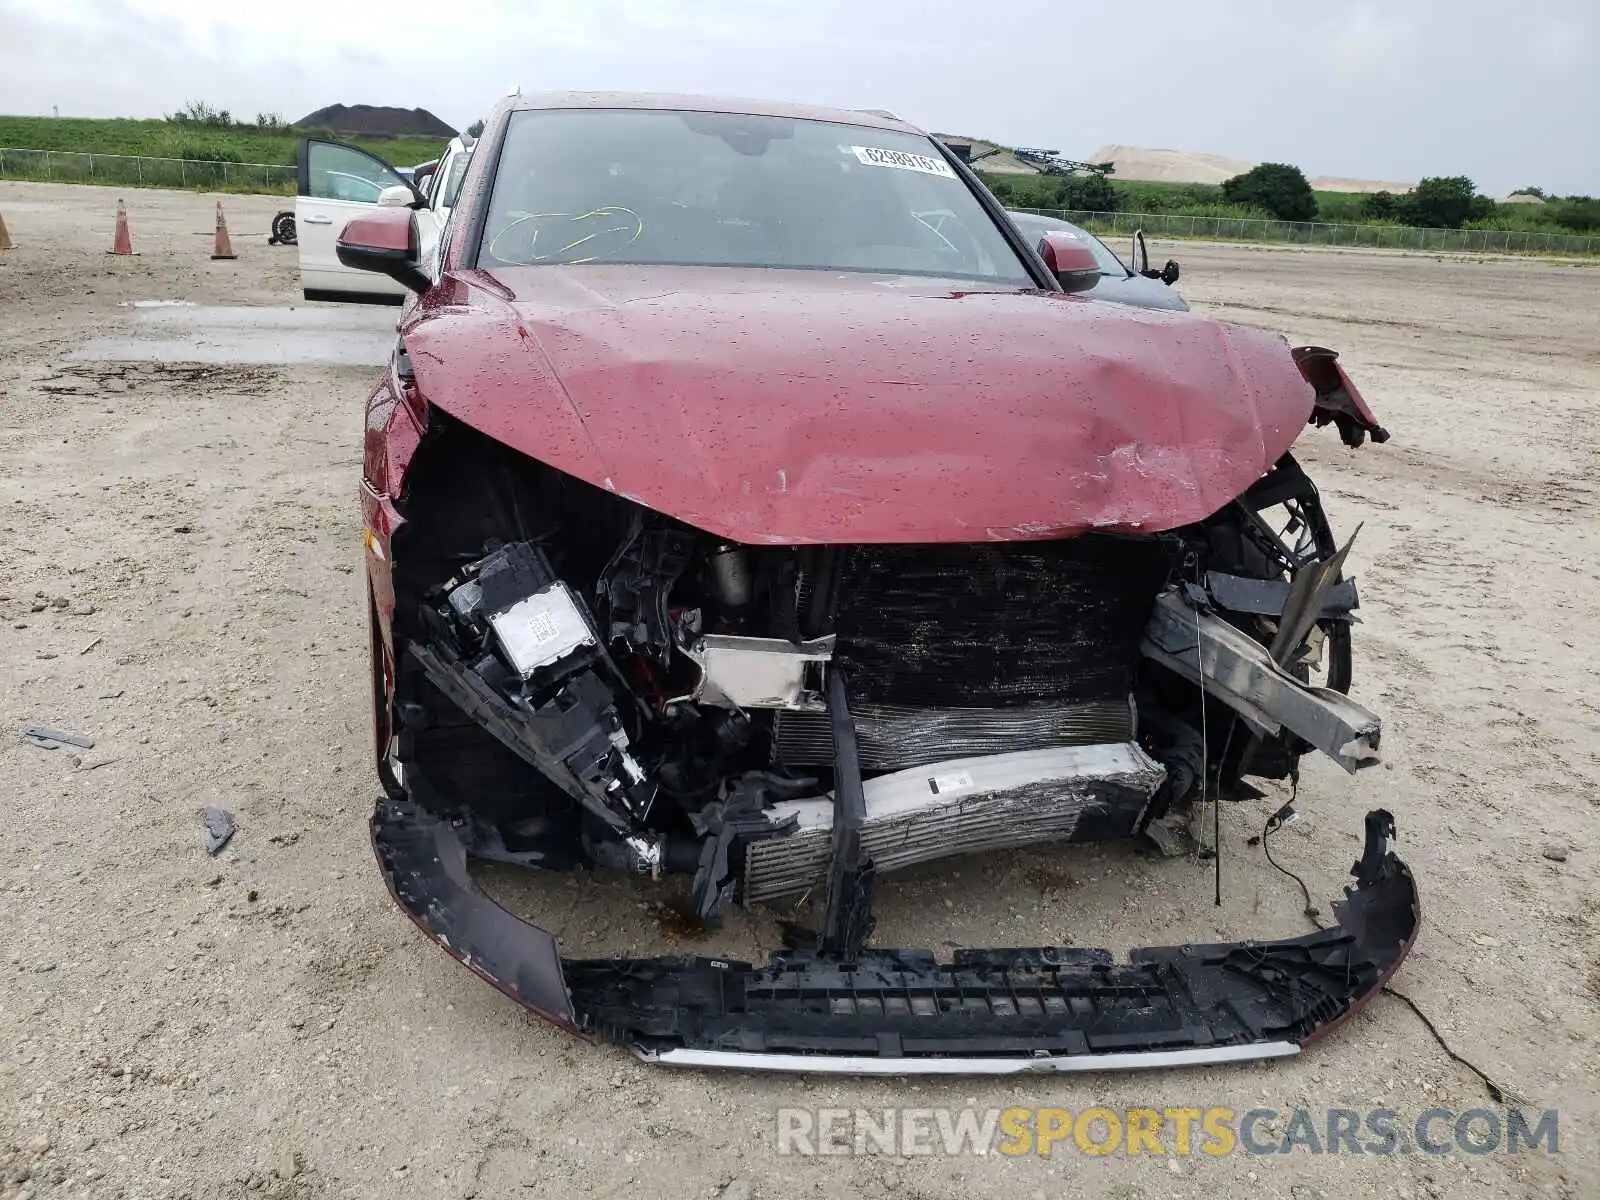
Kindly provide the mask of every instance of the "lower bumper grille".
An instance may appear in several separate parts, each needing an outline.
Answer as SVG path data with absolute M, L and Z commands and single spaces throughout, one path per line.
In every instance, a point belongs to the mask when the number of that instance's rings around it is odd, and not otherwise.
M 1103 840 L 1134 833 L 1151 798 L 1165 779 L 1165 771 L 1133 743 L 1062 748 L 951 760 L 879 777 L 865 782 L 866 820 L 861 833 L 862 849 L 879 874 L 948 856 L 1062 840 Z M 825 874 L 832 846 L 832 800 L 825 798 L 776 804 L 767 815 L 780 820 L 794 814 L 798 826 L 790 835 L 754 842 L 747 848 L 742 899 L 747 903 L 806 890 Z
M 764 964 L 688 956 L 624 959 L 566 958 L 550 932 L 522 921 L 484 895 L 467 871 L 467 855 L 453 827 L 400 795 L 381 799 L 370 823 L 373 845 L 390 894 L 423 933 L 508 997 L 565 1028 L 616 1040 L 653 1062 L 700 1066 L 895 1075 L 1093 1070 L 1208 1063 L 1285 1055 L 1341 1024 L 1380 990 L 1410 951 L 1420 920 L 1415 883 L 1407 867 L 1387 848 L 1395 827 L 1387 811 L 1368 813 L 1366 845 L 1343 896 L 1330 904 L 1337 926 L 1290 939 L 1136 949 L 1122 962 L 1105 950 L 1055 947 L 957 950 L 948 963 L 921 949 L 868 949 L 852 962 L 786 949 Z

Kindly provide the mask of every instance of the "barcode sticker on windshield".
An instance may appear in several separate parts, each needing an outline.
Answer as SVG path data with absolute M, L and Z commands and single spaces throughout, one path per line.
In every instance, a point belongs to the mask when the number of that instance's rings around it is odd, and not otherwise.
M 900 151 L 866 146 L 851 146 L 850 148 L 863 165 L 880 166 L 912 171 L 955 179 L 955 174 L 949 164 L 937 158 Z

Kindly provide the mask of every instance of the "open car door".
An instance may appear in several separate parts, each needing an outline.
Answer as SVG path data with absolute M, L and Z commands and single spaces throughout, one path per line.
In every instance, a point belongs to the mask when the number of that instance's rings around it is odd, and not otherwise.
M 410 194 L 401 202 L 417 199 L 415 189 L 389 163 L 356 147 L 332 141 L 308 138 L 302 141 L 299 152 L 295 211 L 302 290 L 307 300 L 341 300 L 376 303 L 399 303 L 405 294 L 403 287 L 383 275 L 344 267 L 337 259 L 335 242 L 348 221 L 373 211 L 383 203 L 395 203 L 398 194 L 386 190 L 400 187 Z

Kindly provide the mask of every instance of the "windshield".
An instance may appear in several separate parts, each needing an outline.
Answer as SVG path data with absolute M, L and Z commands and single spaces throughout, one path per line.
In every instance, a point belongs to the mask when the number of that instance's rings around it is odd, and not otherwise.
M 820 269 L 926 275 L 1036 286 L 999 228 L 928 138 L 906 133 L 792 118 L 662 110 L 527 110 L 512 115 L 491 193 L 478 266 L 604 262 Z
M 1099 239 L 1081 228 L 1063 220 L 1022 212 L 1010 212 L 1011 218 L 1024 235 L 1024 240 L 1035 243 L 1044 233 L 1051 232 L 1067 234 L 1085 242 L 1099 265 L 1102 274 L 1119 278 L 1126 277 L 1129 273 L 1115 253 Z

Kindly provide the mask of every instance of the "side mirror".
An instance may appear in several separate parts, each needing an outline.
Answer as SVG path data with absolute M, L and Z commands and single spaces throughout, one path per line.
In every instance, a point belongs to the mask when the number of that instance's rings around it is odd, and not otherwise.
M 1098 263 L 1089 247 L 1077 238 L 1065 233 L 1046 233 L 1038 244 L 1038 253 L 1059 283 L 1063 291 L 1069 293 L 1080 293 L 1094 288 L 1102 278 Z
M 409 207 L 415 202 L 417 194 L 412 188 L 405 185 L 398 184 L 386 187 L 381 190 L 377 199 L 377 205 L 385 207 Z
M 413 213 L 409 208 L 381 207 L 369 214 L 350 221 L 340 234 L 336 246 L 336 254 L 340 264 L 353 269 L 370 271 L 388 276 L 410 291 L 420 295 L 430 287 L 429 276 L 418 267 L 419 247 L 418 234 Z
M 1159 278 L 1170 287 L 1180 279 L 1180 268 L 1177 261 L 1169 259 L 1160 273 Z

